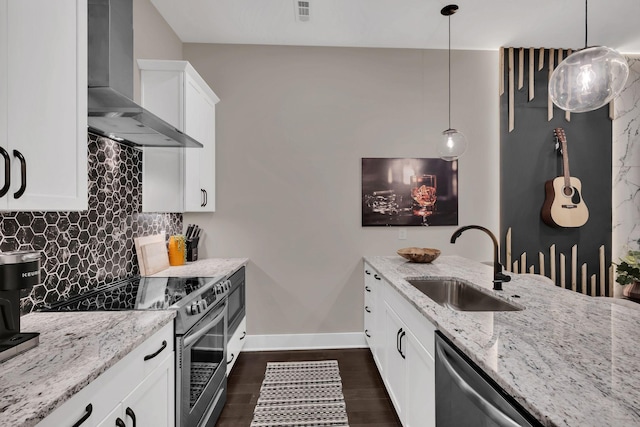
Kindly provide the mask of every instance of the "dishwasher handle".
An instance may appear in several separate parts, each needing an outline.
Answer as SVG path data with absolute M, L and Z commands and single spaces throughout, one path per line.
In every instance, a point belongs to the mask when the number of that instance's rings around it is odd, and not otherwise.
M 500 427 L 522 427 L 516 422 L 498 408 L 493 405 L 469 385 L 455 369 L 450 362 L 445 350 L 440 343 L 436 343 L 436 347 L 437 355 L 440 359 L 444 367 L 455 383 L 468 398 L 493 421 Z

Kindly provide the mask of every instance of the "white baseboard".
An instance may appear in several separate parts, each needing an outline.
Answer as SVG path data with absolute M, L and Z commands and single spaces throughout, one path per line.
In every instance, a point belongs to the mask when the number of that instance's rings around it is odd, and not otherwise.
M 299 350 L 330 349 L 359 348 L 368 348 L 365 337 L 364 332 L 353 332 L 351 333 L 331 333 L 309 334 L 287 334 L 265 335 L 247 335 L 247 340 L 245 345 L 242 350 L 248 352 L 254 351 Z

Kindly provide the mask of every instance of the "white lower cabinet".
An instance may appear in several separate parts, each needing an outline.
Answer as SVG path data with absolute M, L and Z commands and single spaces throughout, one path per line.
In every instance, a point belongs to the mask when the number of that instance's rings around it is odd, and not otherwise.
M 385 386 L 403 427 L 435 427 L 435 401 L 434 326 L 423 316 L 383 278 L 365 262 L 365 307 L 371 305 L 371 297 L 367 295 L 366 287 L 372 288 L 370 294 L 375 297 L 375 314 L 369 321 L 366 317 L 369 313 L 365 310 L 365 327 L 372 328 L 372 338 L 367 339 Z M 374 336 L 380 337 L 377 341 Z M 368 270 L 372 275 L 367 275 Z
M 365 304 L 364 311 L 364 317 L 365 337 L 373 356 L 375 362 L 381 374 L 384 372 L 385 362 L 384 364 L 385 355 L 382 346 L 384 342 L 384 327 L 385 319 L 384 304 L 381 285 L 382 278 L 373 271 L 366 263 L 364 271 L 365 275 L 364 300 Z
M 133 350 L 121 360 L 104 372 L 54 411 L 36 426 L 41 427 L 79 426 L 84 427 L 133 427 L 138 426 L 171 427 L 175 425 L 175 367 L 173 323 L 169 323 Z
M 240 353 L 246 342 L 246 315 L 238 326 L 232 337 L 228 340 L 227 353 L 227 375 L 229 375 L 235 364 Z
M 99 423 L 97 427 L 133 427 L 140 426 L 169 427 L 175 424 L 174 404 L 166 404 L 167 396 L 173 395 L 174 383 L 174 373 L 175 365 L 173 355 L 168 357 L 140 384 L 103 420 Z

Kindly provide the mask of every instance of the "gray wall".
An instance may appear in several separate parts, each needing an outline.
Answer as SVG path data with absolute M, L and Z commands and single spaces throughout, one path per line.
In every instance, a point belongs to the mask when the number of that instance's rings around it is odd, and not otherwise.
M 166 22 L 149 0 L 133 0 L 134 49 L 134 100 L 140 103 L 140 74 L 136 59 L 157 59 L 182 60 L 182 43 L 175 33 Z
M 408 228 L 408 240 L 398 240 L 398 228 L 365 228 L 361 226 L 360 179 L 361 157 L 437 157 L 434 144 L 447 125 L 447 52 L 418 50 L 186 44 L 182 52 L 222 100 L 217 106 L 217 211 L 213 214 L 184 214 L 184 223 L 198 223 L 206 231 L 202 257 L 249 257 L 248 280 L 248 333 L 258 334 L 355 332 L 363 329 L 362 255 L 390 255 L 405 246 L 439 247 L 446 254 L 456 254 L 483 261 L 492 258 L 491 241 L 482 233 L 470 232 L 452 246 L 448 240 L 456 227 Z M 467 134 L 471 147 L 459 163 L 460 226 L 476 222 L 498 232 L 499 176 L 498 58 L 497 52 L 453 51 L 452 125 Z

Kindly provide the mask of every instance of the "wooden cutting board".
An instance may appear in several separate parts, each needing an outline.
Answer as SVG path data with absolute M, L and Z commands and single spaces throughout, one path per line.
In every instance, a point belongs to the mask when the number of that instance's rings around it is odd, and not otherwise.
M 147 271 L 145 260 L 144 261 L 142 247 L 154 243 L 160 243 L 164 244 L 165 240 L 164 234 L 157 234 L 148 236 L 138 237 L 134 239 L 134 243 L 141 277 L 152 274 Z M 167 257 L 168 260 L 168 254 Z
M 143 262 L 145 266 L 145 275 L 151 275 L 170 267 L 167 248 L 164 242 L 160 242 L 152 243 L 142 246 L 142 250 Z

